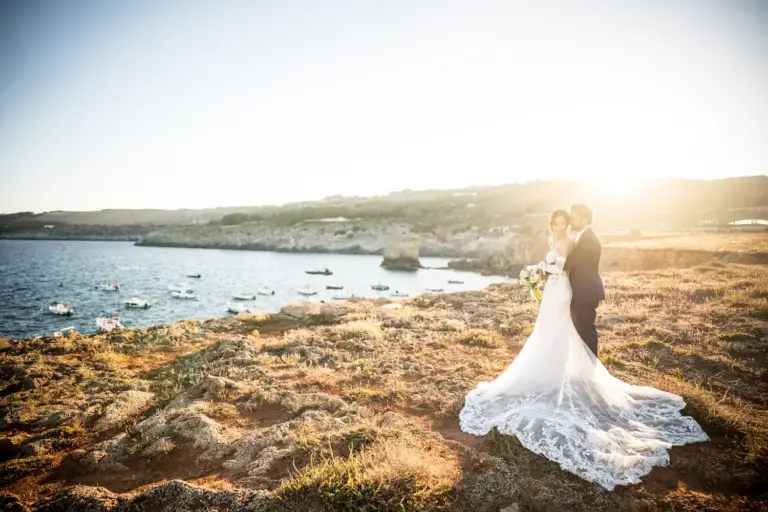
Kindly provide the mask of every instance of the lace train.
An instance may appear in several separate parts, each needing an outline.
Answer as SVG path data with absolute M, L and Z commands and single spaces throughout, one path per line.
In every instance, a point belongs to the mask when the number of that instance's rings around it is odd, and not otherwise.
M 494 381 L 480 383 L 466 398 L 460 417 L 461 430 L 476 435 L 484 435 L 494 428 L 504 434 L 517 436 L 523 446 L 558 463 L 564 469 L 611 490 L 617 485 L 638 483 L 655 466 L 666 466 L 669 462 L 668 448 L 709 439 L 694 419 L 680 414 L 685 405 L 682 397 L 653 388 L 630 385 L 612 376 L 587 348 L 576 332 L 569 315 L 570 286 L 565 275 L 547 284 L 534 331 L 517 357 L 506 371 Z

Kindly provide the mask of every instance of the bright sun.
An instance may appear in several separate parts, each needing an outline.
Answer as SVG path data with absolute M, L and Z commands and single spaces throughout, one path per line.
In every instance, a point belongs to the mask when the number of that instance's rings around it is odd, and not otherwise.
M 603 194 L 609 194 L 613 196 L 625 196 L 632 195 L 635 191 L 645 180 L 636 176 L 609 176 L 611 177 L 590 180 L 590 185 Z

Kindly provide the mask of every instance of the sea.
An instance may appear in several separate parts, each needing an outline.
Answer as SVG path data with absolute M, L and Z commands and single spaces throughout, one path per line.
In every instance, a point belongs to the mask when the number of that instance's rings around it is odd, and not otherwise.
M 0 336 L 18 339 L 50 334 L 70 326 L 80 333 L 97 332 L 96 319 L 101 316 L 121 314 L 121 324 L 127 327 L 144 327 L 187 319 L 205 319 L 226 316 L 230 305 L 243 304 L 259 312 L 275 312 L 288 303 L 334 301 L 334 296 L 346 294 L 358 297 L 391 297 L 395 292 L 412 297 L 440 288 L 446 292 L 481 289 L 492 283 L 504 282 L 507 278 L 445 269 L 448 258 L 420 258 L 426 268 L 413 272 L 389 271 L 380 267 L 381 256 L 173 248 L 139 247 L 127 242 L 0 240 Z M 73 309 L 73 316 L 60 316 L 50 312 L 47 307 L 55 301 L 71 302 Z M 129 309 L 123 303 L 134 297 L 148 299 L 152 305 L 149 309 Z M 171 289 L 193 289 L 195 300 L 173 298 Z M 329 268 L 333 275 L 309 275 L 305 271 Z M 102 284 L 119 284 L 120 292 L 103 291 Z M 254 300 L 234 301 L 236 295 L 256 295 Z M 390 286 L 388 291 L 376 291 L 371 287 L 378 284 Z M 258 295 L 257 290 L 275 291 L 273 295 Z M 328 286 L 343 286 L 343 290 L 327 290 Z M 301 295 L 300 291 L 318 292 L 311 296 Z

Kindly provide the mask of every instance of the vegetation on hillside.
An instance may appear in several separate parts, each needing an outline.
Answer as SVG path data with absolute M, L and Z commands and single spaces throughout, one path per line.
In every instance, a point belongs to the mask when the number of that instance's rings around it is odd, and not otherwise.
M 622 229 L 649 229 L 663 224 L 670 228 L 688 227 L 702 220 L 723 222 L 768 215 L 768 176 L 759 176 L 710 181 L 692 180 L 661 180 L 645 183 L 628 190 L 607 190 L 594 184 L 563 181 L 547 181 L 484 187 L 472 187 L 458 190 L 402 191 L 370 198 L 336 196 L 322 201 L 289 204 L 279 207 L 232 207 L 204 210 L 105 210 L 98 212 L 51 212 L 40 214 L 24 213 L 0 216 L 0 234 L 10 234 L 43 229 L 43 225 L 55 225 L 54 231 L 70 226 L 109 226 L 108 232 L 119 226 L 191 226 L 207 224 L 231 226 L 247 223 L 260 223 L 270 226 L 283 227 L 314 220 L 342 217 L 363 222 L 357 229 L 364 229 L 364 222 L 383 222 L 408 224 L 415 232 L 431 232 L 441 228 L 459 231 L 475 227 L 483 231 L 496 227 L 514 227 L 523 231 L 541 228 L 541 218 L 535 216 L 577 202 L 588 202 L 597 213 L 597 227 L 603 231 Z

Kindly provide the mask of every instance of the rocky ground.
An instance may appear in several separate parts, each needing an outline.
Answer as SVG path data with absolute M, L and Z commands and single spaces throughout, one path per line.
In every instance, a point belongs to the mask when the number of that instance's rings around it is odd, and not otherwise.
M 465 395 L 478 381 L 492 379 L 513 360 L 533 326 L 537 307 L 517 285 L 494 285 L 484 291 L 427 296 L 393 304 L 363 300 L 348 303 L 286 306 L 279 314 L 192 322 L 99 335 L 3 342 L 0 352 L 0 510 L 150 510 L 355 511 L 360 510 L 575 511 L 707 511 L 768 510 L 768 268 L 712 263 L 689 269 L 606 275 L 610 299 L 600 310 L 601 358 L 614 374 L 633 383 L 653 385 L 685 396 L 687 411 L 701 423 L 713 441 L 672 449 L 670 467 L 655 469 L 641 484 L 608 492 L 559 469 L 555 464 L 522 448 L 515 438 L 492 433 L 482 438 L 461 433 L 456 419 Z

